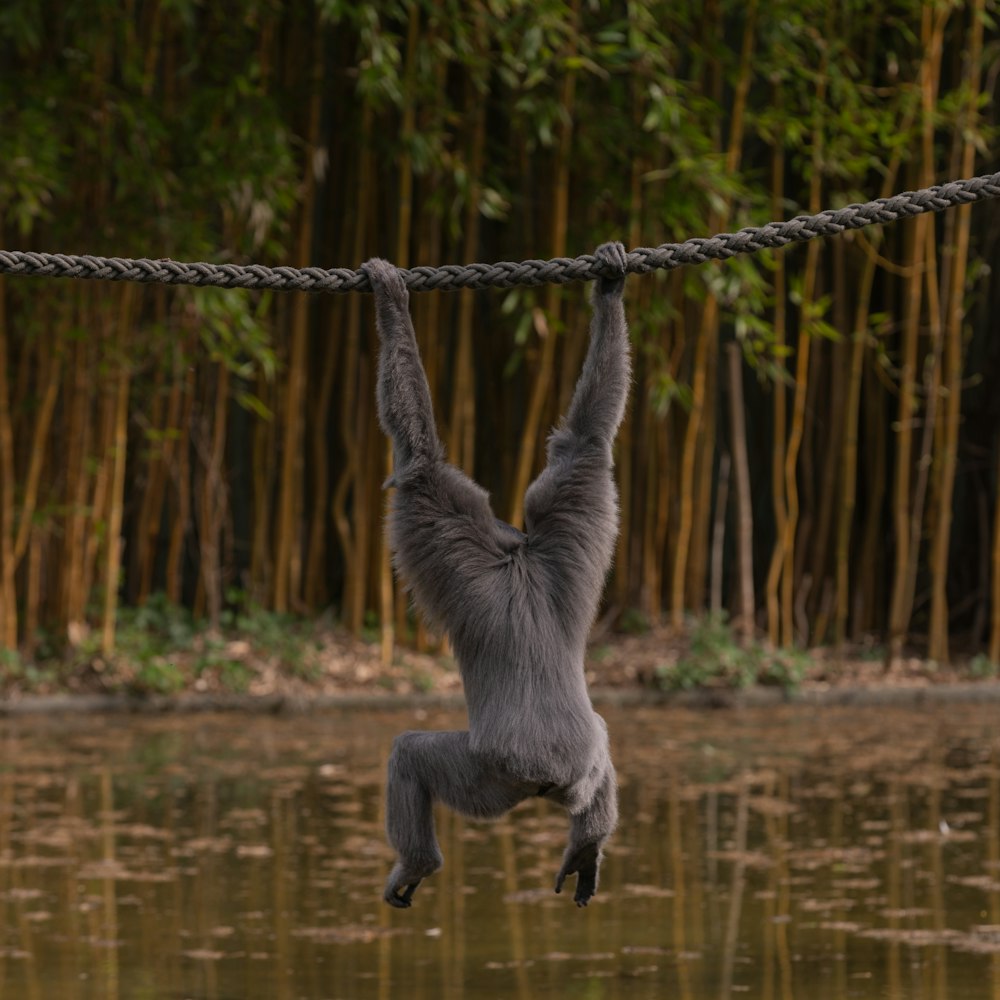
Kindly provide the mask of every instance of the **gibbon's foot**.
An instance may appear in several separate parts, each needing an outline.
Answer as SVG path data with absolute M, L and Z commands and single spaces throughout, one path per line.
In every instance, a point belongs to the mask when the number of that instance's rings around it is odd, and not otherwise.
M 438 851 L 436 856 L 429 857 L 415 863 L 405 864 L 399 860 L 394 866 L 387 880 L 383 896 L 386 902 L 397 908 L 409 908 L 412 904 L 412 896 L 423 879 L 441 868 L 443 861 Z
M 619 293 L 623 289 L 627 266 L 627 254 L 622 242 L 608 242 L 597 247 L 593 255 L 603 264 L 614 277 L 601 277 L 597 279 L 597 291 L 603 295 Z
M 571 874 L 577 873 L 577 883 L 574 900 L 578 907 L 585 907 L 597 891 L 598 869 L 600 854 L 598 844 L 587 844 L 577 849 L 565 860 L 556 879 L 555 892 L 560 893 L 566 877 Z
M 384 895 L 385 901 L 395 908 L 407 908 L 411 907 L 413 894 L 422 880 L 418 880 L 405 886 L 405 891 L 400 895 L 391 884 L 386 889 Z

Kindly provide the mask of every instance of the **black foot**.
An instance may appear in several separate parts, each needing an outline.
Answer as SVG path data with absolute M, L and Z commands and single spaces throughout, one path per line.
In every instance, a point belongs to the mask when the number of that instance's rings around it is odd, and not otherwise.
M 400 894 L 393 888 L 387 888 L 383 898 L 393 907 L 403 909 L 411 907 L 412 903 L 412 897 L 421 880 L 415 882 L 405 886 L 405 890 Z
M 578 907 L 585 907 L 596 893 L 600 858 L 599 848 L 592 844 L 583 847 L 574 852 L 572 856 L 566 859 L 556 879 L 555 892 L 560 894 L 566 877 L 571 874 L 577 874 L 577 884 L 574 896 L 574 901 Z

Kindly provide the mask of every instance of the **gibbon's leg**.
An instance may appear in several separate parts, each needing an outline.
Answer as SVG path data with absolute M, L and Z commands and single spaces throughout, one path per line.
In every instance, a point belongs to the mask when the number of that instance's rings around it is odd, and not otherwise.
M 586 906 L 597 890 L 600 863 L 602 858 L 602 846 L 613 831 L 617 822 L 617 788 L 614 769 L 609 760 L 603 777 L 592 800 L 584 810 L 572 815 L 569 843 L 565 852 L 562 866 L 555 881 L 555 892 L 560 893 L 567 875 L 577 874 L 577 884 L 574 899 L 578 907 Z
M 399 855 L 385 886 L 384 899 L 391 905 L 401 908 L 409 907 L 414 892 L 422 879 L 438 870 L 443 862 L 434 827 L 432 804 L 436 800 L 463 814 L 478 818 L 492 818 L 502 815 L 523 799 L 537 793 L 537 787 L 498 774 L 487 767 L 471 752 L 469 732 L 431 732 L 411 731 L 397 737 L 389 760 L 386 805 L 386 828 L 388 839 Z

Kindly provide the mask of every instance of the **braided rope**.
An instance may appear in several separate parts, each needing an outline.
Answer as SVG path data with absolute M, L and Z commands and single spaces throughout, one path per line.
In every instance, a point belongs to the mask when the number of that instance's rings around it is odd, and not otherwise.
M 705 238 L 694 238 L 682 243 L 635 249 L 627 253 L 627 272 L 635 274 L 707 262 L 837 234 L 873 224 L 884 224 L 921 214 L 1000 197 L 1000 172 L 836 209 Z M 235 288 L 335 292 L 370 291 L 369 281 L 362 270 L 279 267 L 228 264 L 184 263 L 169 260 L 131 259 L 0 250 L 0 274 L 64 277 Z M 431 267 L 423 266 L 402 270 L 404 282 L 411 291 L 503 288 L 587 281 L 604 275 L 603 265 L 591 254 L 570 258 Z

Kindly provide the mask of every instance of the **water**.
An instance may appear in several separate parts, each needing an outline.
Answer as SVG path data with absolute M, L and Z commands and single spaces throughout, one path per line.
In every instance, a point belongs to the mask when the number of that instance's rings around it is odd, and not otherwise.
M 702 998 L 1000 998 L 1000 730 L 997 707 L 943 706 L 908 710 L 773 709 L 700 713 L 641 708 L 606 711 L 621 782 L 621 825 L 606 859 L 600 893 L 586 910 L 550 890 L 567 832 L 565 816 L 545 800 L 528 801 L 500 823 L 481 824 L 438 813 L 446 869 L 419 887 L 412 910 L 394 911 L 379 900 L 391 858 L 381 832 L 384 762 L 393 734 L 407 727 L 448 728 L 463 724 L 455 713 L 343 713 L 290 717 L 37 718 L 0 722 L 0 995 L 21 998 L 454 998 L 461 997 Z

